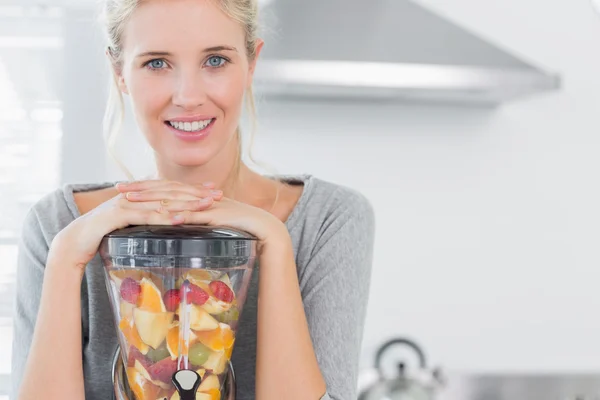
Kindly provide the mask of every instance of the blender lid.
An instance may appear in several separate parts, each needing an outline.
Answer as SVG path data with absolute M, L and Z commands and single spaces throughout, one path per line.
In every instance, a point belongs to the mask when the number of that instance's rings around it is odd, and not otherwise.
M 256 253 L 257 238 L 247 232 L 227 227 L 212 227 L 201 225 L 181 225 L 171 226 L 149 225 L 142 225 L 138 226 L 131 226 L 111 232 L 104 237 L 100 246 L 100 253 L 102 257 L 137 257 L 144 256 L 207 257 L 254 257 Z

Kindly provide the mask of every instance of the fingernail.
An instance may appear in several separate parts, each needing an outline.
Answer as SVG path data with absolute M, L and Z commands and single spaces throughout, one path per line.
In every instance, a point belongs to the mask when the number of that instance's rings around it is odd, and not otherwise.
M 214 186 L 214 183 L 212 182 L 206 182 L 201 185 L 205 187 L 210 187 Z
M 138 192 L 130 192 L 126 193 L 126 199 L 133 198 L 138 198 L 140 197 L 140 193 Z
M 216 196 L 220 196 L 224 193 L 220 190 L 212 190 L 210 191 L 211 195 Z
M 184 219 L 182 215 L 181 214 L 177 214 L 173 216 L 172 219 L 175 222 L 182 222 Z
M 199 201 L 202 203 L 208 203 L 212 201 L 212 198 L 208 197 L 204 198 L 201 198 Z

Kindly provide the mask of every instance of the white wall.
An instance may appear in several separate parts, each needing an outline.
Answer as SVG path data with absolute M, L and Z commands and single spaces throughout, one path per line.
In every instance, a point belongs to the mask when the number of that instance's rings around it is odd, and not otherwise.
M 378 218 L 376 252 L 368 319 L 365 334 L 364 363 L 368 364 L 376 344 L 392 335 L 408 335 L 423 343 L 434 362 L 456 370 L 567 370 L 600 369 L 600 317 L 599 266 L 600 220 L 598 183 L 600 134 L 600 31 L 600 19 L 594 16 L 586 0 L 551 2 L 539 0 L 507 0 L 500 2 L 465 0 L 426 0 L 427 4 L 521 55 L 563 74 L 566 82 L 562 92 L 514 104 L 494 111 L 453 108 L 350 103 L 345 104 L 269 103 L 261 106 L 261 130 L 255 147 L 257 158 L 272 164 L 282 173 L 306 172 L 362 190 L 373 202 Z M 111 166 L 105 178 L 123 178 Z M 135 164 L 141 159 L 134 151 L 128 163 Z

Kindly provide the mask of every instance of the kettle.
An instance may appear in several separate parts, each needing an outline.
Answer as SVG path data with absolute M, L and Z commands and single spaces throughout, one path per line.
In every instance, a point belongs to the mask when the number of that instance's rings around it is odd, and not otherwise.
M 377 380 L 363 390 L 359 395 L 358 400 L 436 400 L 438 391 L 444 386 L 444 380 L 440 369 L 436 368 L 429 370 L 427 366 L 427 361 L 423 350 L 413 341 L 406 338 L 398 338 L 387 341 L 383 344 L 376 353 L 375 362 L 375 369 L 378 376 Z M 385 354 L 394 346 L 401 346 L 410 348 L 417 356 L 419 361 L 418 369 L 411 371 L 407 370 L 405 362 L 398 362 L 397 367 L 397 375 L 392 378 L 386 378 L 383 372 L 382 364 L 382 360 Z

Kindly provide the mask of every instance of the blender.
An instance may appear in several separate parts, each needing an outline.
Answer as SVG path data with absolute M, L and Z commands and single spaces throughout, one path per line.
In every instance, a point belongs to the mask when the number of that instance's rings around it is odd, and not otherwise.
M 113 313 L 119 345 L 113 359 L 112 374 L 115 400 L 235 400 L 235 374 L 230 361 L 234 345 L 238 326 L 255 264 L 257 239 L 248 233 L 227 227 L 212 227 L 196 225 L 162 226 L 147 225 L 127 227 L 110 233 L 103 238 L 99 251 L 104 267 L 106 285 Z

